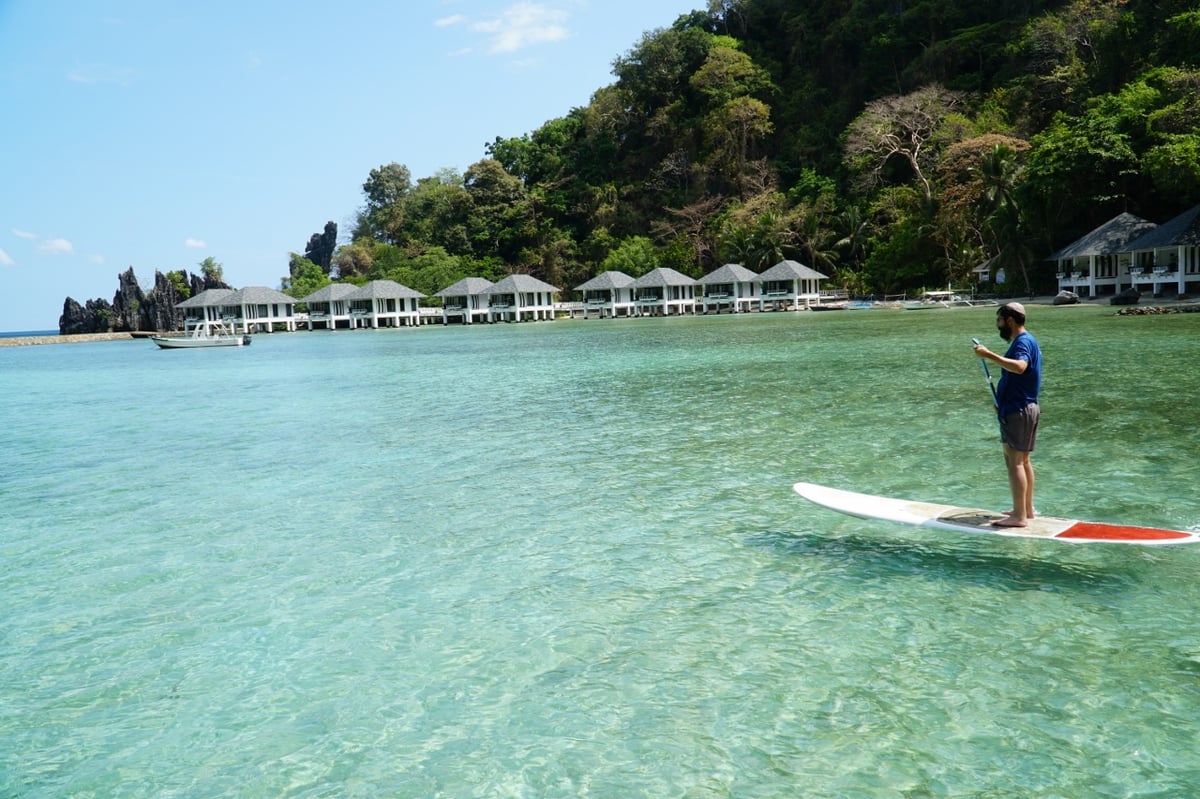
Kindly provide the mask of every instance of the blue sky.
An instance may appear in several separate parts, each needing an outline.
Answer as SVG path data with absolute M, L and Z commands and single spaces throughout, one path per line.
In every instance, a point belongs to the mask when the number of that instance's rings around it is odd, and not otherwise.
M 305 0 L 210 0 L 202 3 L 146 0 L 0 0 L 0 298 L 0 331 L 55 330 L 65 297 L 112 300 L 119 274 L 132 266 L 143 288 L 151 287 L 155 270 L 189 269 L 210 255 L 222 265 L 229 284 L 278 286 L 289 259 L 332 219 L 347 236 L 370 169 L 394 161 L 407 165 L 416 179 L 449 167 L 461 171 L 486 155 L 485 145 L 497 137 L 518 137 L 588 101 L 594 91 L 613 82 L 610 65 L 651 30 L 671 25 L 679 15 L 706 4 L 706 0 L 359 0 L 338 4 Z

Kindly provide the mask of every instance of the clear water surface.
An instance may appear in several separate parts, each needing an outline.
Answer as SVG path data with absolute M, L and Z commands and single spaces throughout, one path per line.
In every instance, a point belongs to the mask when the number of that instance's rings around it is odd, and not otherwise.
M 1200 579 L 1200 549 L 1070 545 L 928 532 L 833 515 L 791 494 L 796 479 L 883 494 L 1000 508 L 1008 500 L 990 401 L 969 337 L 997 344 L 991 309 L 782 314 L 264 335 L 242 350 L 160 351 L 145 341 L 0 349 L 0 798 L 22 797 L 1111 797 L 1200 795 Z M 1190 529 L 1200 526 L 1197 397 L 1200 393 L 1200 315 L 1114 317 L 1108 308 L 1035 308 L 1030 317 L 1047 362 L 1037 501 L 1042 512 Z

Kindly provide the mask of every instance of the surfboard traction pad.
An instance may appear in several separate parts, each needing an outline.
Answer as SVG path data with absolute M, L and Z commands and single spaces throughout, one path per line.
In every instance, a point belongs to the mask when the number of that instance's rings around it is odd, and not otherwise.
M 1090 522 L 1054 517 L 1038 517 L 1027 521 L 1027 526 L 1022 528 L 995 527 L 990 523 L 1005 516 L 993 511 L 977 509 L 963 509 L 925 503 L 912 503 L 912 508 L 923 510 L 939 521 L 994 533 L 1037 538 L 1057 538 L 1061 540 L 1114 541 L 1182 541 L 1194 537 L 1186 532 L 1136 526 Z
M 1057 536 L 1073 524 L 1071 520 L 1038 517 L 1027 521 L 1026 527 L 1009 528 L 993 526 L 991 522 L 1004 518 L 1004 514 L 991 511 L 976 509 L 966 510 L 956 509 L 936 514 L 936 518 L 941 521 L 1002 534 L 1009 531 L 1016 535 L 1051 538 Z

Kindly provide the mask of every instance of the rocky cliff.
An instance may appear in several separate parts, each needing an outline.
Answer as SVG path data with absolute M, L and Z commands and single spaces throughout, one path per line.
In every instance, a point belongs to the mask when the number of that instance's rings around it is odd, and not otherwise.
M 111 303 L 99 298 L 87 301 L 82 305 L 71 297 L 66 297 L 59 323 L 59 331 L 62 335 L 86 333 L 135 332 L 140 331 L 161 332 L 182 329 L 184 314 L 176 306 L 185 299 L 211 288 L 230 288 L 226 283 L 184 272 L 189 290 L 184 295 L 166 275 L 156 270 L 154 287 L 147 293 L 142 290 L 131 267 L 118 276 L 118 288 Z

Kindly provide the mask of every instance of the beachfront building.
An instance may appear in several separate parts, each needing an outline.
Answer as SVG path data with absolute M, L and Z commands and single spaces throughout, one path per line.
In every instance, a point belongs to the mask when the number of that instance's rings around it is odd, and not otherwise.
M 635 298 L 635 304 L 638 315 L 681 315 L 685 313 L 695 313 L 695 301 L 697 281 L 669 267 L 659 267 L 636 279 L 630 286 Z
M 519 322 L 526 318 L 536 321 L 541 320 L 555 320 L 554 295 L 560 292 L 558 288 L 527 274 L 513 274 L 497 282 L 486 291 L 488 299 L 487 318 L 489 322 L 502 321 Z
M 819 282 L 829 277 L 793 260 L 783 260 L 760 274 L 758 278 L 761 283 L 761 293 L 759 299 L 759 310 L 764 310 L 769 302 L 773 307 L 786 309 L 792 307 L 799 311 L 802 302 L 806 308 L 820 301 Z
M 584 319 L 588 318 L 590 311 L 596 311 L 599 318 L 633 315 L 636 307 L 632 286 L 635 279 L 620 271 L 606 271 L 576 287 L 577 291 L 583 292 L 582 310 Z
M 1100 294 L 1115 294 L 1131 284 L 1134 269 L 1133 264 L 1134 258 L 1126 248 L 1129 244 L 1156 229 L 1155 224 L 1125 211 L 1077 240 L 1048 256 L 1046 260 L 1055 262 L 1059 291 L 1068 290 L 1082 296 L 1094 297 Z
M 276 290 L 264 287 L 249 287 L 238 290 L 222 289 L 207 289 L 175 306 L 185 312 L 184 331 L 190 332 L 199 327 L 211 332 L 216 325 L 227 325 L 237 333 L 270 332 L 279 324 L 289 331 L 296 330 L 295 299 Z
M 451 319 L 457 319 L 466 324 L 471 324 L 477 319 L 481 321 L 488 321 L 488 300 L 487 291 L 494 285 L 491 281 L 477 277 L 467 277 L 434 294 L 443 299 L 442 314 L 443 324 L 448 324 Z
M 308 329 L 313 330 L 318 325 L 327 330 L 334 330 L 339 327 L 352 328 L 349 296 L 357 291 L 358 287 L 345 283 L 332 283 L 301 299 L 300 302 L 306 303 L 308 308 Z
M 724 265 L 697 280 L 703 291 L 701 299 L 702 312 L 707 314 L 711 306 L 716 313 L 720 313 L 723 307 L 728 307 L 735 313 L 752 310 L 759 301 L 759 293 L 760 279 L 758 274 L 739 264 L 730 263 Z
M 236 292 L 233 299 L 240 311 L 234 322 L 235 330 L 243 333 L 262 332 L 271 332 L 277 325 L 289 331 L 296 331 L 295 305 L 297 301 L 292 297 L 277 290 L 266 287 L 246 287 Z
M 176 308 L 184 312 L 184 332 L 190 334 L 199 326 L 206 333 L 211 332 L 217 327 L 232 319 L 238 309 L 231 303 L 235 291 L 231 289 L 207 289 L 184 301 L 178 303 Z
M 1171 290 L 1180 297 L 1192 291 L 1200 291 L 1200 204 L 1131 241 L 1123 249 L 1132 259 L 1129 277 L 1132 286 L 1140 290 L 1150 289 L 1155 296 Z
M 427 295 L 390 280 L 374 280 L 365 284 L 346 296 L 349 306 L 352 327 L 369 327 L 373 329 L 384 327 L 418 326 L 420 322 L 419 300 Z

